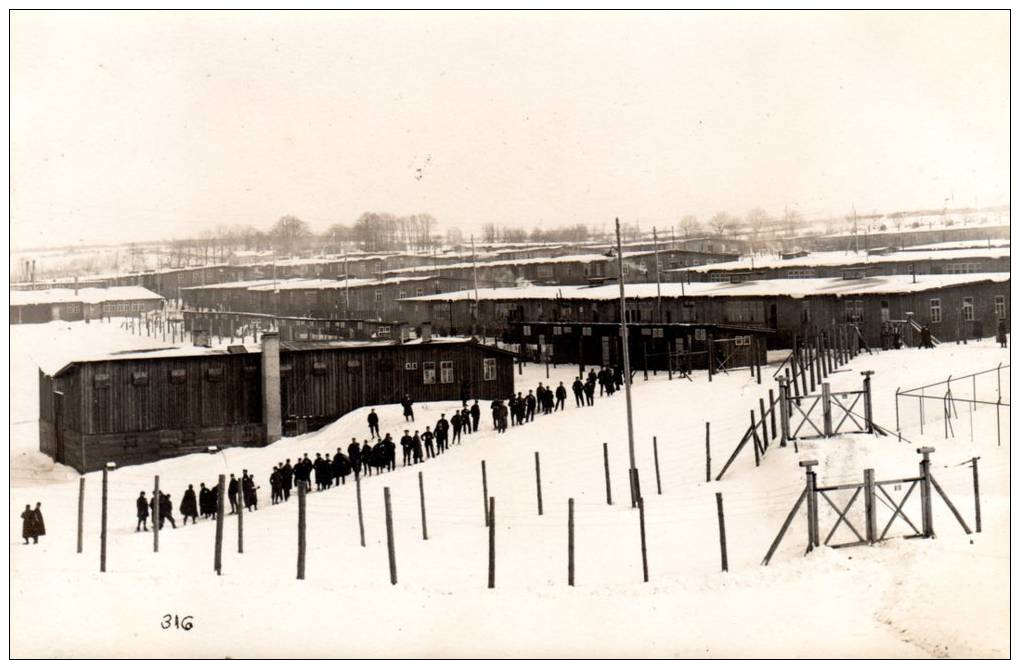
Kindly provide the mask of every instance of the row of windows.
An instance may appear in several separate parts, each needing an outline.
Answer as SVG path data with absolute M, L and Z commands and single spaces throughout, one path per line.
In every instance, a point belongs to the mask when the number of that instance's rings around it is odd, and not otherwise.
M 932 298 L 929 302 L 929 319 L 931 323 L 940 323 L 943 319 L 941 299 L 937 298 Z M 966 297 L 962 298 L 961 313 L 964 321 L 973 321 L 975 317 L 974 314 L 974 301 L 973 297 Z M 996 318 L 1001 319 L 1006 318 L 1006 303 L 1004 295 L 996 295 L 994 298 L 994 311 Z
M 118 312 L 137 311 L 143 311 L 145 308 L 145 303 L 141 302 L 119 302 L 115 303 L 104 303 L 103 308 L 105 312 L 110 312 L 114 311 Z

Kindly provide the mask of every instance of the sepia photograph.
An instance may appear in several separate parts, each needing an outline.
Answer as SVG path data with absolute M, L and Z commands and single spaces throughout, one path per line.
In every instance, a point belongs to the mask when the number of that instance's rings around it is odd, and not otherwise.
M 1011 10 L 543 9 L 317 9 L 9 9 L 9 391 L 9 656 L 19 658 L 560 658 L 1001 658 L 1010 657 Z

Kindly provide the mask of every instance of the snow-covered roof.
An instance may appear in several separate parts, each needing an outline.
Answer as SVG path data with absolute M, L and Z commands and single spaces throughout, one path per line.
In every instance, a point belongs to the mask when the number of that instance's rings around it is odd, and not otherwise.
M 736 283 L 698 282 L 686 284 L 670 282 L 661 284 L 661 295 L 667 298 L 749 296 L 753 297 L 786 296 L 797 298 L 821 295 L 847 296 L 852 295 L 896 294 L 930 290 L 980 282 L 1009 282 L 1010 273 L 979 273 L 955 275 L 918 275 L 915 282 L 911 275 L 895 275 L 854 279 L 831 278 L 781 279 L 754 280 Z M 610 300 L 619 297 L 618 284 L 597 286 L 537 286 L 478 289 L 478 300 L 498 301 L 563 299 L 568 300 Z M 470 289 L 460 291 L 405 298 L 400 302 L 447 302 L 474 299 L 475 290 Z M 655 283 L 626 284 L 626 296 L 631 299 L 656 298 L 657 290 Z
M 100 362 L 145 359 L 203 357 L 204 356 L 261 354 L 261 344 L 250 344 L 244 344 L 245 353 L 230 353 L 225 347 L 181 346 L 172 346 L 163 348 L 108 351 L 98 351 L 78 350 L 67 354 L 40 367 L 44 372 L 53 375 L 59 374 L 73 364 L 88 362 Z M 412 347 L 426 345 L 449 345 L 475 343 L 470 337 L 432 337 L 427 343 L 420 338 L 401 341 L 396 340 L 343 340 L 297 341 L 281 341 L 281 352 L 316 350 L 371 348 L 399 346 Z M 485 349 L 504 352 L 502 350 L 485 344 L 477 344 Z
M 100 304 L 105 302 L 151 300 L 163 300 L 162 296 L 143 287 L 137 286 L 125 286 L 119 287 L 95 288 L 91 287 L 81 288 L 77 291 L 67 288 L 57 288 L 37 290 L 10 290 L 10 306 L 35 305 L 70 303 Z
M 961 260 L 983 258 L 1009 258 L 1011 250 L 1007 247 L 975 248 L 948 250 L 921 250 L 901 251 L 870 255 L 862 252 L 827 251 L 811 253 L 805 256 L 786 259 L 774 254 L 743 257 L 737 260 L 674 269 L 670 271 L 687 271 L 700 272 L 786 268 L 837 267 L 928 260 L 936 261 L 947 260 Z
M 429 280 L 432 276 L 424 275 L 408 277 L 395 277 L 382 279 L 364 278 L 335 279 L 313 278 L 294 278 L 264 279 L 185 287 L 181 290 L 245 289 L 254 291 L 281 290 L 315 290 L 338 289 L 368 287 L 399 284 L 407 282 L 417 282 Z

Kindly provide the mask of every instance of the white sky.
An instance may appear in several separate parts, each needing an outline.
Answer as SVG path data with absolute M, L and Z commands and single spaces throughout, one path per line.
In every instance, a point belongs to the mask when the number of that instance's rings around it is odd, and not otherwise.
M 704 218 L 719 209 L 741 214 L 756 205 L 778 213 L 786 203 L 810 214 L 918 208 L 1009 203 L 1009 13 L 985 13 L 480 13 L 92 13 L 14 12 L 11 19 L 12 247 L 164 238 L 195 233 L 217 223 L 268 226 L 281 215 L 292 212 L 320 229 L 333 221 L 352 222 L 362 211 L 431 212 L 446 227 L 475 228 L 487 221 L 522 226 L 610 222 L 612 218 L 668 225 L 687 212 Z

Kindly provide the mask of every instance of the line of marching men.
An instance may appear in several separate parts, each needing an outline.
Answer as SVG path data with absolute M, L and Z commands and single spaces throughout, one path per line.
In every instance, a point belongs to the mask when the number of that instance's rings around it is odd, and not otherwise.
M 352 474 L 357 478 L 396 469 L 396 444 L 390 433 L 380 434 L 378 415 L 373 407 L 367 417 L 370 438 L 376 440 L 374 445 L 367 439 L 360 443 L 353 437 L 345 452 L 339 446 L 333 455 L 316 452 L 314 460 L 307 453 L 293 461 L 289 459 L 273 467 L 269 479 L 272 504 L 284 503 L 302 482 L 307 492 L 327 490 L 345 483 Z M 423 432 L 405 430 L 399 441 L 403 466 L 418 464 L 446 452 L 452 444 L 460 444 L 462 435 L 478 432 L 481 410 L 477 399 L 470 407 L 464 395 L 461 409 L 454 411 L 448 420 L 444 412 L 433 426 L 426 426 Z M 557 387 L 545 386 L 540 382 L 534 391 L 520 392 L 506 400 L 496 399 L 490 405 L 494 430 L 503 434 L 509 425 L 516 426 L 533 421 L 537 410 L 546 415 L 565 408 L 568 393 L 562 380 Z M 611 396 L 623 386 L 622 371 L 604 366 L 598 373 L 593 368 L 583 380 L 579 375 L 571 385 L 576 407 L 593 406 L 596 387 L 601 395 Z M 190 518 L 194 525 L 200 516 L 204 519 L 216 519 L 219 484 L 209 488 L 202 482 L 197 493 L 190 483 L 181 499 L 179 510 L 185 526 Z M 146 531 L 155 510 L 160 530 L 167 521 L 176 529 L 171 495 L 160 491 L 158 504 L 155 492 L 149 499 L 143 490 L 136 501 L 137 519 L 136 531 Z M 258 488 L 253 474 L 245 470 L 240 479 L 231 473 L 226 492 L 231 514 L 236 514 L 242 506 L 248 511 L 258 510 Z M 405 422 L 414 422 L 413 402 L 406 393 L 401 401 Z

